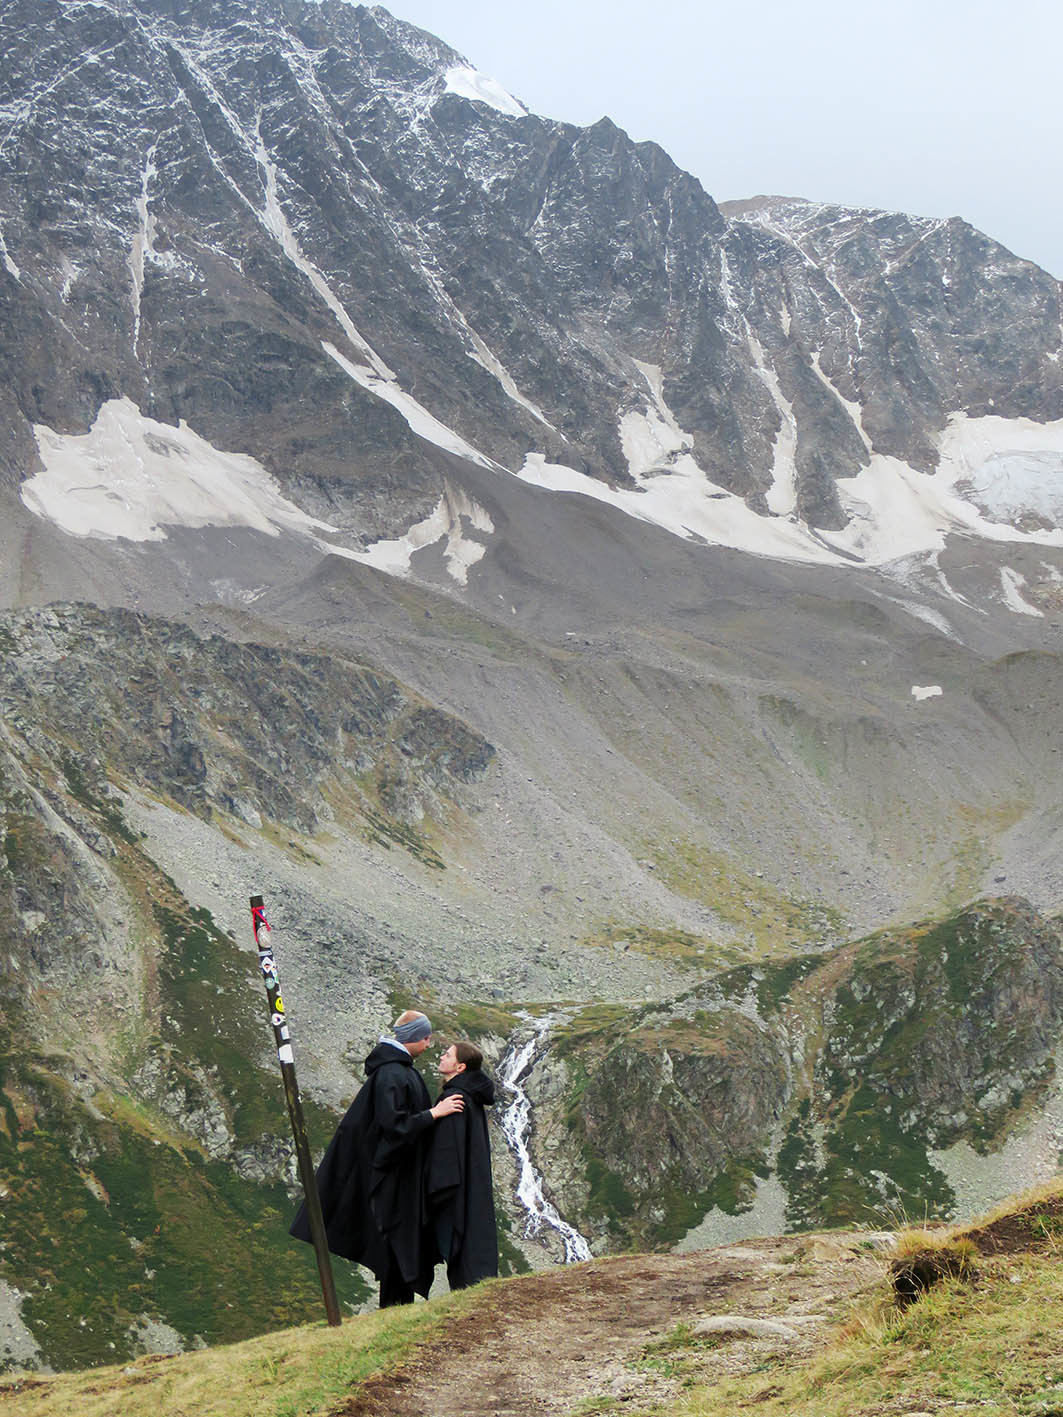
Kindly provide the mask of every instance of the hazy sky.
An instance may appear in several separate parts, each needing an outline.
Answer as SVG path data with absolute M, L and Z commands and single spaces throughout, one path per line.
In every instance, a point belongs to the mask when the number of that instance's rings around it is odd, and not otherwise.
M 607 114 L 637 140 L 656 140 L 718 200 L 773 193 L 937 216 L 960 215 L 1011 249 L 1063 278 L 1063 10 L 1057 0 L 761 0 L 701 4 L 696 0 L 546 0 L 391 0 L 385 8 L 444 39 L 538 114 L 586 125 Z

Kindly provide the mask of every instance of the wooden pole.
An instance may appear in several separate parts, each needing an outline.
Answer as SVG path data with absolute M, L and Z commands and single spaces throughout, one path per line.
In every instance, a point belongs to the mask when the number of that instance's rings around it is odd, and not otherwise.
M 306 1201 L 306 1209 L 321 1282 L 329 1326 L 338 1326 L 341 1321 L 321 1207 L 295 1072 L 293 1051 L 280 988 L 279 976 L 271 944 L 271 928 L 266 920 L 263 896 L 250 896 L 252 927 L 264 981 L 294 1140 L 300 1178 Z

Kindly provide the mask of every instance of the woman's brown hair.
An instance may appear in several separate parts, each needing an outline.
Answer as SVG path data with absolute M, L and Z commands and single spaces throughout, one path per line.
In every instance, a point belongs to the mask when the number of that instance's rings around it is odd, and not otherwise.
M 468 1071 L 481 1070 L 483 1059 L 482 1051 L 469 1041 L 461 1040 L 454 1043 L 456 1060 L 463 1063 Z

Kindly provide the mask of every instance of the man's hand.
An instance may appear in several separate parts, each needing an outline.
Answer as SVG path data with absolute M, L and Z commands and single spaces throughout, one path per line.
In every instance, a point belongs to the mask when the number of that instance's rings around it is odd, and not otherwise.
M 430 1109 L 432 1117 L 437 1120 L 441 1118 L 464 1110 L 464 1098 L 459 1095 L 452 1095 L 443 1099 Z

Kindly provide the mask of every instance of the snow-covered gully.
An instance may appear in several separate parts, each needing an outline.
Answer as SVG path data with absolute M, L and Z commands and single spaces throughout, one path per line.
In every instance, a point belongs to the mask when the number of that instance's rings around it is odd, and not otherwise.
M 514 1042 L 503 1056 L 499 1068 L 499 1080 L 512 1099 L 501 1116 L 501 1126 L 508 1145 L 515 1155 L 519 1174 L 517 1197 L 527 1213 L 525 1235 L 539 1235 L 544 1225 L 556 1231 L 563 1243 L 565 1264 L 591 1259 L 591 1252 L 587 1240 L 561 1217 L 555 1206 L 544 1196 L 542 1175 L 533 1164 L 530 1153 L 531 1103 L 522 1085 L 541 1055 L 546 1038 L 552 1026 L 558 1021 L 554 1014 L 535 1020 L 532 1036 L 523 1042 Z

